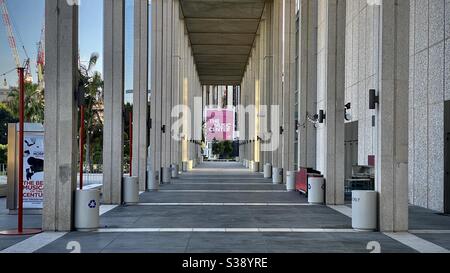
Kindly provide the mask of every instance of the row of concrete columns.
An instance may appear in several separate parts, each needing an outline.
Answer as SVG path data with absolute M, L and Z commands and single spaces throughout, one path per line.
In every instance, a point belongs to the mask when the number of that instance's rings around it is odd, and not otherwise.
M 240 158 L 260 163 L 260 172 L 265 163 L 271 163 L 274 167 L 283 168 L 285 172 L 294 169 L 294 155 L 298 152 L 298 166 L 315 168 L 322 172 L 326 179 L 326 202 L 330 205 L 344 205 L 344 151 L 345 125 L 345 67 L 346 0 L 317 1 L 313 0 L 304 0 L 300 2 L 298 38 L 298 63 L 295 62 L 296 48 L 295 44 L 296 16 L 295 1 L 286 0 L 267 2 L 257 36 L 242 83 L 242 102 L 244 106 L 255 105 L 256 109 L 255 119 L 258 127 L 255 135 L 246 138 L 254 141 L 240 147 Z M 382 5 L 377 7 L 381 27 L 378 39 L 380 44 L 378 66 L 380 73 L 378 87 L 380 101 L 376 113 L 376 125 L 378 129 L 376 163 L 376 189 L 380 194 L 380 229 L 384 231 L 403 231 L 408 229 L 407 170 L 408 140 L 408 53 L 400 48 L 408 44 L 409 22 L 409 0 L 397 0 L 395 1 L 384 1 Z M 281 134 L 280 145 L 271 151 L 260 151 L 262 143 L 256 136 Z M 259 110 L 259 104 L 281 106 L 279 112 Z M 325 121 L 321 124 L 311 122 L 321 109 L 325 114 Z M 271 126 L 271 119 L 279 119 L 280 129 Z M 294 105 L 296 88 L 298 88 L 298 109 Z M 298 150 L 294 148 L 295 134 L 298 134 Z M 259 122 L 260 117 L 266 117 L 263 122 Z M 250 125 L 254 126 L 247 120 L 241 121 Z M 298 111 L 297 120 L 293 114 Z
M 133 150 L 134 156 L 132 173 L 139 178 L 140 190 L 157 190 L 161 181 L 161 168 L 168 168 L 175 164 L 180 166 L 190 161 L 195 164 L 199 158 L 200 147 L 190 141 L 195 138 L 189 131 L 189 125 L 199 123 L 201 128 L 201 109 L 190 113 L 172 113 L 173 107 L 182 103 L 194 110 L 195 95 L 201 99 L 202 91 L 178 0 L 152 0 L 152 9 L 151 52 L 149 52 L 149 0 L 134 0 L 134 64 L 133 125 Z M 78 154 L 77 136 L 78 132 L 76 91 L 78 84 L 77 76 L 78 58 L 78 5 L 69 5 L 66 0 L 46 0 L 46 62 L 48 66 L 46 74 L 46 102 L 45 143 L 46 147 L 45 162 L 45 179 L 46 183 L 43 216 L 43 230 L 69 231 L 73 226 L 74 190 L 76 190 Z M 104 0 L 104 125 L 103 148 L 103 204 L 120 204 L 122 200 L 122 191 L 124 132 L 124 53 L 125 7 L 124 0 Z M 148 115 L 148 71 L 149 53 L 151 53 L 151 66 L 152 76 L 150 115 Z M 172 128 L 172 123 L 181 118 L 183 122 L 182 131 Z

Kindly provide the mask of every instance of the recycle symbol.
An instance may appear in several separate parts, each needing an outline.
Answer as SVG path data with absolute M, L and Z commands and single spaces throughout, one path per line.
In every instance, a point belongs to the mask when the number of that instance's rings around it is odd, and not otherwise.
M 95 208 L 97 205 L 95 200 L 91 200 L 88 205 L 89 208 Z

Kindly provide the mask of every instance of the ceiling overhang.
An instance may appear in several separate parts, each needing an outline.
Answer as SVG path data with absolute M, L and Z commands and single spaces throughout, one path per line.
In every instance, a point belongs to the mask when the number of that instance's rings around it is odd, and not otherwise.
M 201 83 L 205 85 L 236 85 L 240 84 L 247 64 L 259 25 L 264 8 L 265 0 L 181 0 L 181 7 L 185 21 L 197 69 Z

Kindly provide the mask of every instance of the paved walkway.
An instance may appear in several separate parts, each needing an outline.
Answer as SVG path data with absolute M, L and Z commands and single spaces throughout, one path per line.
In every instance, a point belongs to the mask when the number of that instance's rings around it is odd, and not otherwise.
M 441 231 L 450 230 L 450 217 L 431 214 L 428 210 L 418 211 L 414 208 L 411 222 L 416 229 L 414 235 L 409 233 L 392 235 L 375 232 L 356 232 L 351 229 L 351 218 L 334 209 L 324 206 L 310 206 L 304 196 L 294 192 L 286 192 L 284 186 L 271 184 L 270 180 L 263 179 L 262 175 L 251 173 L 236 163 L 205 163 L 192 172 L 184 174 L 169 185 L 162 185 L 160 191 L 141 193 L 139 204 L 115 207 L 102 206 L 101 227 L 98 232 L 46 233 L 38 237 L 17 239 L 0 237 L 0 250 L 9 251 L 27 251 L 27 246 L 32 245 L 31 251 L 42 252 L 71 252 L 71 245 L 75 244 L 81 246 L 81 252 L 97 253 L 102 252 L 177 252 L 235 253 L 250 252 L 256 253 L 279 252 L 327 252 L 347 252 L 368 253 L 367 244 L 374 241 L 380 244 L 382 252 L 409 252 L 424 251 L 441 252 L 450 247 L 450 231 L 446 233 Z M 428 225 L 422 223 L 425 218 Z M 437 229 L 442 233 L 436 234 Z

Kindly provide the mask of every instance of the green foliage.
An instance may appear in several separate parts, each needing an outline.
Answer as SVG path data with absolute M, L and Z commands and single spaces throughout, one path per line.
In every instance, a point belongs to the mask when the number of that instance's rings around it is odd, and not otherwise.
M 26 122 L 37 123 L 43 123 L 44 119 L 44 90 L 39 90 L 38 85 L 31 83 L 25 83 L 25 114 L 24 112 Z M 19 92 L 18 88 L 13 88 L 8 96 L 8 106 L 15 118 L 19 118 Z
M 231 141 L 225 141 L 219 142 L 216 140 L 214 140 L 212 146 L 212 151 L 214 155 L 217 155 L 222 158 L 228 158 L 232 155 L 233 151 L 233 146 Z
M 7 145 L 0 144 L 0 164 L 6 164 L 7 162 Z
M 17 119 L 7 105 L 3 103 L 0 103 L 0 144 L 7 144 L 8 123 L 15 123 L 19 121 Z

